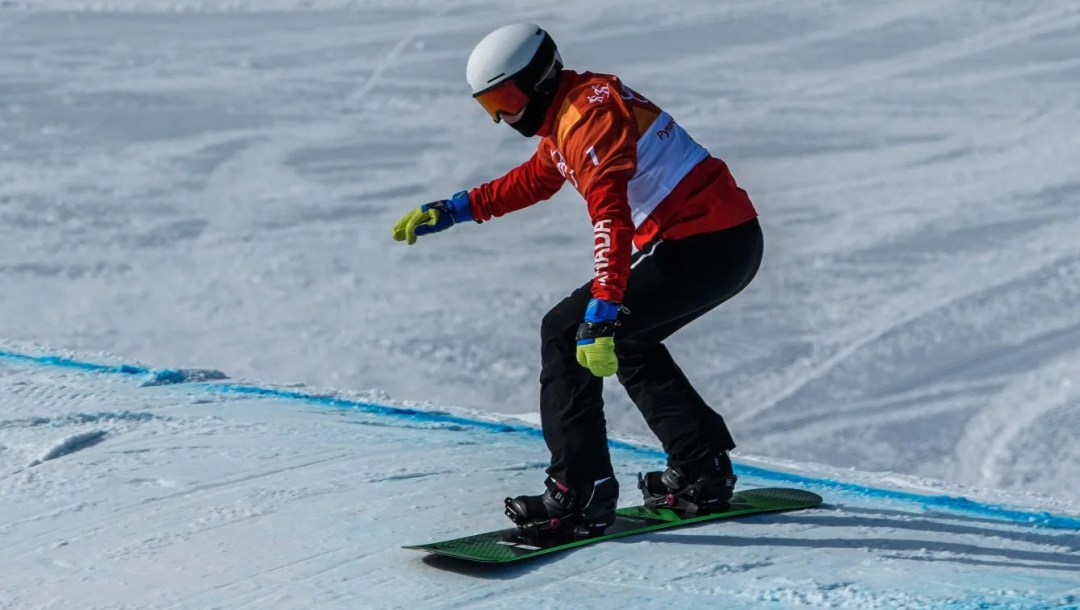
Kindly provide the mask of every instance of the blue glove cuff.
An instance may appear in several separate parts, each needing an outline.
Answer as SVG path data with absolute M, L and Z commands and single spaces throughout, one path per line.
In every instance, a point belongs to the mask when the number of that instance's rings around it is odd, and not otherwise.
M 617 317 L 620 310 L 620 305 L 609 301 L 594 298 L 589 301 L 585 314 L 585 322 L 593 323 L 614 321 Z
M 474 220 L 471 208 L 469 197 L 467 191 L 460 191 L 452 196 L 448 201 L 448 206 L 455 223 L 459 223 Z

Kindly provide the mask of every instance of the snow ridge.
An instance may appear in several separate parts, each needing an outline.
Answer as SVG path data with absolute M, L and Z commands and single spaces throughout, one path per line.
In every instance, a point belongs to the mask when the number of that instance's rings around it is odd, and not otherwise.
M 57 427 L 101 422 L 124 421 L 146 421 L 163 417 L 145 412 L 119 411 L 99 411 L 101 412 L 71 413 L 56 417 L 47 417 L 43 416 L 8 420 L 0 420 L 0 429 L 44 426 Z
M 45 462 L 59 458 L 93 446 L 101 442 L 108 433 L 104 430 L 92 430 L 88 432 L 78 433 L 64 438 L 46 450 L 39 459 L 35 459 L 29 465 L 30 467 L 37 466 Z

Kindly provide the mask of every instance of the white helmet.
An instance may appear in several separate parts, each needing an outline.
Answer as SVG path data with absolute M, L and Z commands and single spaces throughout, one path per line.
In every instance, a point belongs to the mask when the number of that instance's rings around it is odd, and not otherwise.
M 562 65 L 562 59 L 551 36 L 536 24 L 521 23 L 504 26 L 490 33 L 479 42 L 469 57 L 466 70 L 466 78 L 473 95 L 497 123 L 503 115 L 516 115 L 528 105 L 535 101 L 549 101 L 554 92 Z M 546 110 L 546 105 L 538 110 L 533 103 L 530 111 Z

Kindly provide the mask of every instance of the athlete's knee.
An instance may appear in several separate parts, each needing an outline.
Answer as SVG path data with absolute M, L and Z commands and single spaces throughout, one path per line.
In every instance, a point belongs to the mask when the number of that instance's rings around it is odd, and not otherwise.
M 670 354 L 662 342 L 640 342 L 634 341 L 621 343 L 616 339 L 616 353 L 619 364 L 617 372 L 618 379 L 622 382 L 633 377 L 638 373 L 649 374 L 649 371 L 655 372 L 659 366 L 666 366 L 671 360 Z
M 541 339 L 544 341 L 573 335 L 583 315 L 583 311 L 573 312 L 566 299 L 554 307 L 541 319 Z
M 653 346 L 636 342 L 627 341 L 621 342 L 616 339 L 615 346 L 615 350 L 618 361 L 618 367 L 617 374 L 621 377 L 631 372 L 640 368 L 648 359 L 648 355 L 652 350 Z

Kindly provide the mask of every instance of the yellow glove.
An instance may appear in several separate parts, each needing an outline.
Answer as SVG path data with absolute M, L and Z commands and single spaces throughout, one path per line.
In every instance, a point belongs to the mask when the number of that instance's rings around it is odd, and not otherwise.
M 582 366 L 589 369 L 594 376 L 601 377 L 607 377 L 615 374 L 618 368 L 618 360 L 615 353 L 614 338 L 610 336 L 602 336 L 589 340 L 592 343 L 583 343 L 583 339 L 578 339 L 576 354 L 577 362 Z M 579 326 L 579 338 L 581 333 Z
M 393 227 L 392 236 L 395 241 L 406 241 L 408 245 L 414 244 L 419 236 L 439 232 L 451 227 L 457 222 L 473 219 L 469 200 L 467 192 L 461 191 L 449 199 L 428 203 L 405 214 Z
M 422 235 L 426 232 L 430 232 L 438 225 L 441 214 L 437 209 L 427 208 L 428 204 L 413 210 L 404 215 L 393 227 L 392 236 L 395 241 L 406 241 L 408 245 L 412 245 L 416 242 L 418 231 Z
M 624 309 L 621 305 L 593 297 L 586 308 L 585 321 L 579 325 L 576 337 L 576 359 L 580 365 L 590 370 L 595 377 L 606 377 L 615 374 L 618 368 L 618 360 L 615 353 L 614 332 L 618 325 L 617 316 Z

